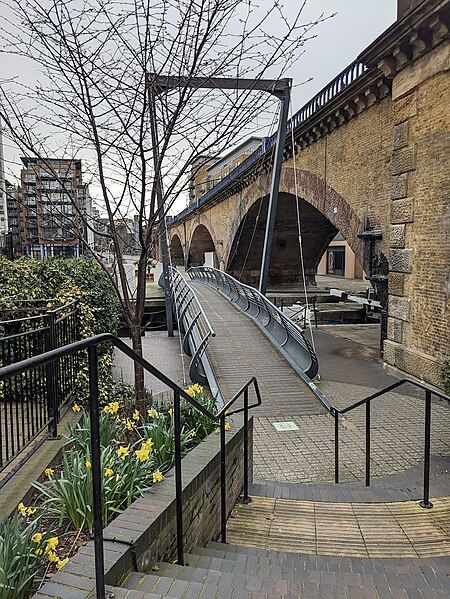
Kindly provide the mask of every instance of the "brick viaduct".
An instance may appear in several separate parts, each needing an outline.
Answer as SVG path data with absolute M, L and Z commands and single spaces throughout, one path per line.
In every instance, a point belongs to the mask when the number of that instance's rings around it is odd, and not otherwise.
M 429 0 L 421 3 L 391 27 L 360 55 L 354 63 L 293 117 L 294 149 L 290 133 L 286 140 L 269 280 L 272 286 L 300 281 L 301 271 L 297 230 L 296 181 L 306 275 L 311 279 L 325 249 L 338 230 L 343 234 L 375 287 L 388 315 L 383 358 L 388 365 L 440 386 L 443 360 L 449 355 L 449 268 L 450 264 L 449 163 L 449 86 L 450 44 L 448 40 L 449 1 Z M 258 279 L 271 174 L 270 149 L 250 158 L 198 201 L 172 220 L 169 230 L 172 259 L 177 263 L 202 264 L 205 251 L 214 251 L 217 266 L 252 284 Z M 375 241 L 359 236 L 365 231 L 382 232 Z

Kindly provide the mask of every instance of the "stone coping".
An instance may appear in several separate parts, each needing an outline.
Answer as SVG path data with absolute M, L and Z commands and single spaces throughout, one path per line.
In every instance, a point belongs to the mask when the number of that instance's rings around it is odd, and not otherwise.
M 157 561 L 174 559 L 176 554 L 176 533 L 175 478 L 173 469 L 166 474 L 164 480 L 134 502 L 104 529 L 104 540 L 105 580 L 108 585 L 117 585 L 133 568 L 133 547 L 139 571 L 148 571 Z M 212 433 L 182 459 L 183 497 L 185 528 L 185 551 L 189 551 L 195 546 L 217 537 L 220 529 L 220 439 L 218 434 Z M 83 598 L 95 595 L 94 543 L 90 541 L 71 558 L 68 564 L 37 592 L 35 597 L 46 597 Z M 242 418 L 234 417 L 231 431 L 226 431 L 227 465 L 227 481 L 228 507 L 230 513 L 242 489 L 242 458 L 243 436 Z M 252 465 L 251 453 L 253 421 L 249 418 L 249 458 Z M 199 494 L 203 499 L 203 509 L 195 510 L 199 505 Z M 189 533 L 192 528 L 195 532 L 190 539 Z

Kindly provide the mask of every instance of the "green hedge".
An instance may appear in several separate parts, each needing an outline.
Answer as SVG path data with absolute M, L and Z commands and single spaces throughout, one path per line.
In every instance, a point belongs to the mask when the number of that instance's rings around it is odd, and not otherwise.
M 117 333 L 119 321 L 119 303 L 113 287 L 107 275 L 97 263 L 90 259 L 67 259 L 49 258 L 38 260 L 23 257 L 16 261 L 0 260 L 0 306 L 12 308 L 17 300 L 43 299 L 53 299 L 55 307 L 76 299 L 79 301 L 83 324 L 83 337 L 104 332 Z

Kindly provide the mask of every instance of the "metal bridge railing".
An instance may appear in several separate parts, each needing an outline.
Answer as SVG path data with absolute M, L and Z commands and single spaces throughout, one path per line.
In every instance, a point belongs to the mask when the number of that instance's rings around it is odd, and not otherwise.
M 194 291 L 183 276 L 177 269 L 170 267 L 171 290 L 175 314 L 182 339 L 183 350 L 191 359 L 189 369 L 189 378 L 194 382 L 204 385 L 208 385 L 213 395 L 218 401 L 218 405 L 224 403 L 220 388 L 206 353 L 206 349 L 210 338 L 216 335 Z
M 225 272 L 211 267 L 194 267 L 187 272 L 193 280 L 199 280 L 216 288 L 220 291 L 243 311 L 249 315 L 260 327 L 266 335 L 288 360 L 303 379 L 307 379 L 308 384 L 318 371 L 318 363 L 316 355 L 311 345 L 304 335 L 302 329 L 283 313 L 269 300 L 253 287 L 244 284 Z M 323 397 L 319 398 L 326 403 Z

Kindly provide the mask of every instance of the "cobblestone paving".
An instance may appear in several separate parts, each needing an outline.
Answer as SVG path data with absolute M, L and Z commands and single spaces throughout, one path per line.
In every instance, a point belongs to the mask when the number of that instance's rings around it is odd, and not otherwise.
M 260 417 L 255 418 L 254 443 L 254 477 L 283 482 L 301 482 L 305 483 L 332 482 L 334 478 L 334 421 L 330 415 L 293 416 L 286 412 L 284 421 L 294 421 L 299 430 L 277 432 L 273 425 L 274 418 Z M 371 411 L 372 431 L 371 441 L 372 455 L 371 473 L 373 477 L 402 472 L 423 459 L 423 444 L 424 402 L 420 399 L 395 393 L 391 393 L 373 402 Z M 365 455 L 365 438 L 364 434 L 365 414 L 364 408 L 359 408 L 343 417 L 340 427 L 340 478 L 342 482 L 352 482 L 364 479 Z M 433 402 L 432 414 L 431 452 L 436 455 L 450 455 L 450 409 L 441 402 Z M 337 407 L 342 408 L 375 391 L 371 388 L 334 382 L 322 382 L 321 388 Z
M 180 344 L 177 330 L 173 338 L 169 338 L 166 331 L 155 331 L 142 338 L 143 350 L 143 354 L 144 358 L 174 381 L 181 386 L 185 385 L 183 373 L 183 362 L 187 373 L 189 362 L 189 358 L 180 352 Z M 114 355 L 113 372 L 115 378 L 133 384 L 134 382 L 134 373 L 132 360 L 121 352 L 116 350 Z M 145 384 L 148 390 L 156 394 L 166 390 L 167 388 L 162 382 L 146 372 L 145 375 Z M 123 339 L 127 344 L 131 345 L 130 339 Z
M 285 361 L 249 318 L 244 315 L 217 291 L 203 284 L 193 283 L 217 335 L 209 344 L 208 352 L 226 397 L 230 396 L 252 375 L 257 377 L 262 390 L 263 405 L 254 412 L 254 474 L 256 478 L 280 482 L 303 483 L 332 482 L 334 478 L 334 421 Z M 376 477 L 405 471 L 423 459 L 424 401 L 405 392 L 392 393 L 373 401 L 371 413 L 372 449 L 371 476 Z M 343 408 L 395 381 L 382 370 L 379 360 L 360 359 L 358 349 L 364 349 L 365 345 L 349 340 L 343 341 L 357 352 L 354 358 L 334 356 L 323 368 L 328 380 L 320 382 L 320 389 L 336 408 Z M 340 427 L 340 480 L 345 483 L 363 480 L 365 464 L 364 408 L 360 408 L 343 417 Z M 450 455 L 450 408 L 440 402 L 434 402 L 432 418 L 432 453 L 441 456 Z M 298 430 L 277 432 L 273 422 L 293 422 Z M 367 379 L 366 385 L 336 382 L 346 378 L 362 383 Z M 343 345 L 336 337 L 330 337 L 330 346 Z M 326 333 L 322 333 L 320 345 L 326 347 Z M 378 389 L 370 386 L 377 383 Z

